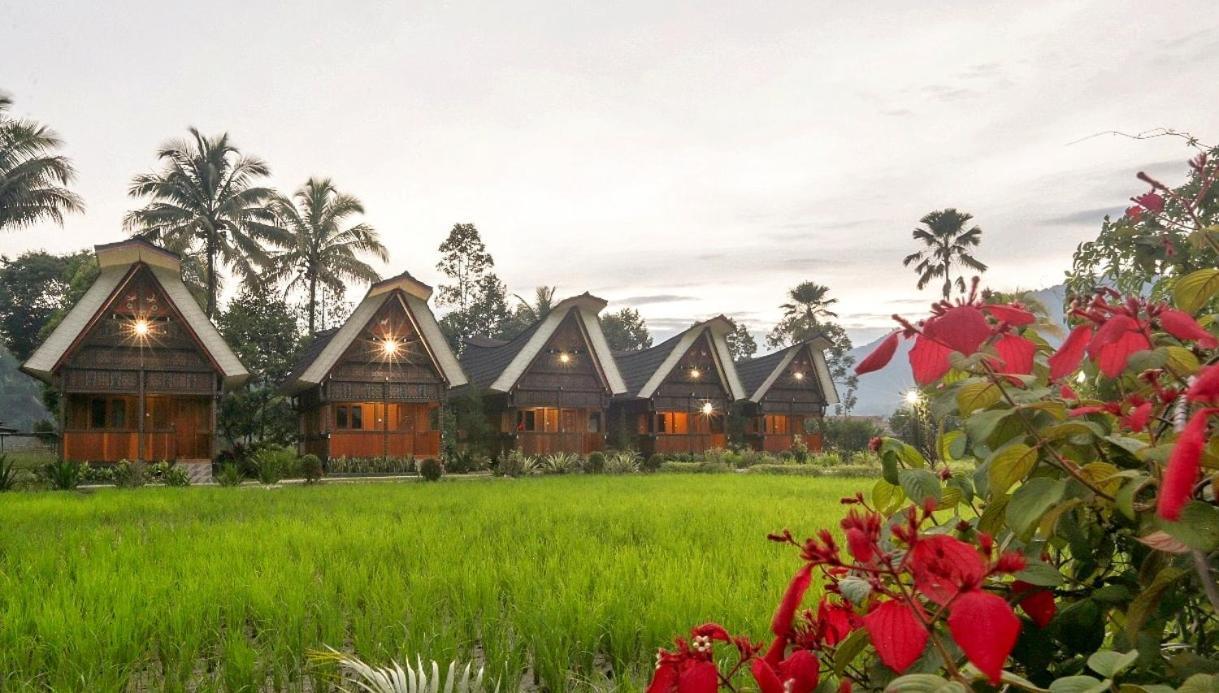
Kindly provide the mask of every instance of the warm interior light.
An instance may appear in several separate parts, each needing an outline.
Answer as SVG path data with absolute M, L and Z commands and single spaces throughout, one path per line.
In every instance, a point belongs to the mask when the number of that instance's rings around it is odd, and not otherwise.
M 135 335 L 141 337 L 147 336 L 150 330 L 150 326 L 147 320 L 139 319 L 134 322 L 132 328 Z
M 794 372 L 793 377 L 797 380 L 802 380 L 804 376 L 805 375 L 801 372 Z
M 392 339 L 385 339 L 382 344 L 382 351 L 387 356 L 393 356 L 397 354 L 399 349 L 399 345 L 398 342 Z
M 702 405 L 701 409 L 702 415 L 711 415 L 714 411 L 714 407 L 711 402 L 707 402 Z
M 696 368 L 690 370 L 690 376 L 693 378 L 698 378 L 701 376 L 701 372 Z M 707 405 L 705 406 L 709 406 L 711 405 Z
M 910 405 L 917 405 L 922 399 L 921 392 L 912 389 L 906 392 L 904 396 L 905 402 Z
M 559 361 L 564 364 L 570 363 L 571 357 L 569 353 L 564 352 L 560 352 L 559 357 Z

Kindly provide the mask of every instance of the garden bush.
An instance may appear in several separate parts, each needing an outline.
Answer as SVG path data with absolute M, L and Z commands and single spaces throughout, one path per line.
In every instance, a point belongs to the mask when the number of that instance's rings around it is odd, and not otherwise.
M 0 454 L 0 492 L 13 490 L 16 486 L 18 477 L 15 465 L 15 461 L 10 460 L 7 455 Z
M 728 463 L 717 461 L 691 462 L 671 461 L 662 462 L 657 471 L 669 473 L 726 473 L 731 472 L 733 468 Z
M 400 475 L 413 474 L 417 472 L 417 464 L 412 456 L 398 458 L 394 457 L 360 458 L 350 457 L 330 458 L 326 464 L 326 472 L 331 475 Z
M 589 473 L 602 473 L 605 471 L 606 459 L 605 454 L 599 451 L 595 451 L 589 454 L 585 462 L 585 471 Z
M 123 488 L 136 488 L 144 485 L 147 481 L 146 463 L 137 461 L 120 460 L 114 467 L 112 471 L 112 479 L 116 486 Z
M 439 481 L 445 472 L 443 465 L 438 459 L 430 457 L 424 459 L 419 465 L 419 472 L 424 480 L 432 482 Z
M 762 474 L 806 476 L 825 476 L 833 474 L 833 470 L 810 464 L 759 464 L 754 466 L 747 470 L 751 473 Z
M 60 460 L 43 465 L 42 470 L 42 476 L 53 490 L 73 490 L 81 483 L 83 465 L 77 462 L 66 460 Z
M 167 486 L 176 487 L 184 487 L 189 486 L 191 482 L 189 475 L 185 469 L 177 465 L 169 465 L 162 473 L 160 478 L 162 483 Z
M 639 454 L 630 450 L 623 450 L 614 452 L 607 457 L 605 465 L 605 474 L 629 474 L 638 472 L 640 468 L 640 463 Z
M 445 459 L 445 468 L 447 473 L 462 474 L 483 471 L 488 468 L 488 460 L 484 455 L 470 448 L 452 450 Z
M 112 465 L 87 463 L 82 466 L 80 484 L 110 484 L 115 482 L 115 467 Z
M 653 453 L 644 460 L 640 466 L 641 471 L 649 473 L 655 472 L 659 470 L 666 460 L 665 455 L 658 453 Z
M 324 474 L 324 470 L 323 465 L 319 457 L 313 454 L 305 454 L 300 459 L 300 471 L 307 484 L 319 482 Z
M 220 486 L 233 487 L 240 486 L 244 479 L 238 466 L 235 462 L 227 462 L 220 465 L 218 473 L 214 474 L 214 479 Z
M 530 473 L 530 469 L 534 466 L 535 460 L 519 450 L 514 449 L 503 455 L 493 470 L 493 474 L 497 476 L 514 477 L 518 477 Z
M 260 483 L 267 485 L 277 484 L 290 471 L 297 465 L 297 457 L 294 452 L 286 448 L 275 446 L 268 446 L 256 452 L 253 457 L 256 476 Z

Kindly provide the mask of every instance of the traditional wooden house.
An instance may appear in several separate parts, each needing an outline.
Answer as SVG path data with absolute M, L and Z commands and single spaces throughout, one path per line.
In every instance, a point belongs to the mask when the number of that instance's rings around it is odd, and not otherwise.
M 466 385 L 466 377 L 448 345 L 427 302 L 433 289 L 406 273 L 374 284 L 346 322 L 339 328 L 317 334 L 280 390 L 293 397 L 299 414 L 301 449 L 325 459 L 344 457 L 371 458 L 439 455 L 441 444 L 439 415 L 450 388 Z
M 799 343 L 767 355 L 737 363 L 737 369 L 748 396 L 746 438 L 755 449 L 770 452 L 777 452 L 792 448 L 796 436 L 801 436 L 811 450 L 821 450 L 821 437 L 816 422 L 822 417 L 827 406 L 839 401 L 824 355 L 824 349 L 831 345 L 824 337 L 818 337 L 812 340 Z
M 480 392 L 488 419 L 500 435 L 500 449 L 517 449 L 532 455 L 566 452 L 584 454 L 604 448 L 607 404 L 612 396 L 627 391 L 596 317 L 607 303 L 586 293 L 563 301 L 513 340 L 505 341 L 476 338 L 467 341 L 460 360 L 473 386 Z
M 216 409 L 220 392 L 243 383 L 250 376 L 183 284 L 179 257 L 140 238 L 95 247 L 100 276 L 22 368 L 24 372 L 51 384 L 61 393 L 60 456 L 71 461 L 111 462 L 121 460 L 175 460 L 209 465 L 215 453 Z
M 649 349 L 615 354 L 629 391 L 614 400 L 610 418 L 619 426 L 624 426 L 644 454 L 662 453 L 697 453 L 727 445 L 726 420 L 733 402 L 745 396 L 727 345 L 726 336 L 732 329 L 731 323 L 722 316 L 694 325 L 685 331 Z

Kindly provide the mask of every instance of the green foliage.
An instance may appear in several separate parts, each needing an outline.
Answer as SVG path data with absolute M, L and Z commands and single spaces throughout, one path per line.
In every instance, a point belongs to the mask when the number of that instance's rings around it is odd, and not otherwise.
M 321 480 L 324 474 L 324 467 L 320 458 L 316 455 L 309 453 L 300 457 L 299 464 L 300 472 L 307 483 L 316 483 Z
M 429 457 L 421 461 L 419 465 L 419 473 L 424 480 L 432 482 L 439 481 L 445 472 L 444 466 L 438 459 Z
M 585 471 L 589 473 L 605 473 L 606 458 L 605 454 L 599 451 L 594 451 L 588 455 L 585 464 Z
M 632 308 L 625 307 L 615 312 L 601 315 L 599 319 L 603 333 L 611 350 L 616 351 L 631 351 L 645 349 L 652 346 L 653 341 L 644 319 L 638 311 Z
M 86 266 L 92 266 L 90 277 L 97 276 L 92 252 L 81 251 L 64 255 L 54 255 L 41 251 L 29 251 L 12 260 L 0 255 L 0 338 L 18 361 L 26 361 L 48 333 L 43 330 L 53 322 L 57 323 L 83 293 L 74 290 L 73 278 Z
M 55 462 L 49 463 L 42 468 L 43 477 L 53 490 L 73 490 L 81 483 L 82 475 L 82 465 L 77 462 L 66 460 L 59 460 Z
M 767 344 L 774 349 L 810 340 L 821 335 L 831 343 L 826 354 L 830 375 L 838 390 L 840 403 L 837 407 L 839 413 L 849 414 L 855 405 L 858 378 L 854 372 L 854 359 L 850 354 L 852 343 L 845 330 L 831 319 L 838 316 L 829 309 L 838 300 L 828 297 L 829 288 L 812 282 L 804 282 L 789 290 L 789 301 L 781 305 L 785 314 L 767 336 Z
M 574 453 L 562 452 L 558 452 L 546 456 L 540 459 L 540 464 L 535 473 L 560 474 L 564 474 L 577 473 L 583 470 L 580 457 Z
M 6 454 L 0 454 L 0 492 L 13 490 L 16 486 L 18 475 L 18 471 L 15 465 L 15 461 L 10 460 Z
M 442 256 L 436 267 L 451 282 L 440 286 L 437 295 L 437 306 L 452 309 L 440 319 L 440 325 L 451 346 L 459 353 L 464 347 L 464 340 L 475 335 L 494 338 L 509 338 L 516 327 L 508 306 L 506 285 L 493 273 L 494 260 L 487 250 L 476 227 L 468 222 L 454 225 L 445 241 L 438 247 Z
M 655 472 L 659 470 L 661 466 L 665 461 L 665 455 L 658 453 L 654 453 L 645 459 L 640 466 L 641 471 L 648 473 Z
M 727 345 L 733 361 L 740 361 L 753 358 L 758 349 L 758 345 L 755 339 L 746 327 L 731 318 L 727 318 L 733 329 L 726 336 Z
M 185 487 L 190 485 L 191 481 L 189 475 L 186 470 L 179 466 L 170 464 L 160 475 L 160 480 L 164 485 L 172 487 Z
M 700 462 L 661 461 L 655 471 L 670 473 L 727 473 L 733 470 L 727 463 L 710 461 Z
M 260 483 L 267 485 L 276 484 L 291 473 L 298 463 L 296 454 L 292 450 L 275 446 L 268 446 L 256 452 L 253 456 L 253 460 L 257 477 Z
M 136 461 L 121 460 L 113 467 L 113 480 L 116 486 L 123 488 L 134 488 L 146 485 L 148 478 L 147 466 L 144 462 Z
M 972 256 L 970 249 L 979 247 L 983 231 L 979 226 L 966 227 L 973 218 L 971 214 L 950 208 L 931 212 L 919 220 L 924 227 L 912 230 L 913 239 L 922 243 L 926 247 L 905 257 L 902 264 L 906 266 L 915 265 L 914 270 L 918 276 L 917 289 L 922 290 L 933 280 L 938 278 L 943 280 L 941 291 L 943 299 L 949 299 L 954 285 L 953 267 L 964 267 L 976 273 L 983 273 L 989 268 Z M 963 274 L 957 274 L 955 284 L 960 293 L 967 291 Z
M 823 421 L 824 442 L 827 448 L 846 453 L 852 453 L 866 450 L 871 439 L 882 434 L 882 429 L 869 419 L 849 417 L 826 417 Z
M 213 476 L 216 483 L 225 487 L 234 487 L 239 486 L 244 482 L 244 477 L 241 473 L 237 464 L 232 462 L 227 462 L 219 465 L 219 472 Z
M 75 179 L 75 170 L 67 158 L 56 153 L 63 143 L 52 130 L 32 120 L 14 117 L 11 113 L 12 101 L 9 96 L 0 93 L 0 231 L 10 231 L 27 227 L 45 221 L 61 224 L 65 214 L 83 211 L 83 204 L 79 196 L 65 187 Z
M 498 432 L 487 418 L 481 391 L 472 385 L 463 389 L 461 394 L 451 397 L 444 408 L 445 412 L 452 417 L 452 433 L 448 437 L 453 451 L 462 443 L 466 449 L 486 457 L 498 448 Z M 447 432 L 442 430 L 442 440 Z M 445 419 L 442 413 L 442 424 Z
M 464 450 L 457 450 L 448 456 L 443 458 L 446 472 L 456 474 L 464 474 L 488 470 L 490 463 L 488 458 L 482 454 L 473 450 L 466 449 Z
M 409 456 L 400 458 L 396 457 L 357 458 L 350 457 L 330 458 L 326 466 L 328 473 L 332 475 L 401 475 L 417 473 L 417 466 L 414 458 Z
M 639 471 L 641 462 L 639 454 L 633 451 L 627 450 L 621 450 L 610 453 L 607 457 L 604 469 L 605 473 L 613 475 L 620 474 L 631 474 Z

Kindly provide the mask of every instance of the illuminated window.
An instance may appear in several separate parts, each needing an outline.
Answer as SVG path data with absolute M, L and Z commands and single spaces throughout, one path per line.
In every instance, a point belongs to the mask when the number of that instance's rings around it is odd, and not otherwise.
M 764 427 L 765 433 L 770 434 L 785 435 L 790 432 L 789 423 L 789 418 L 785 415 L 765 415 Z
M 657 433 L 664 434 L 677 434 L 681 435 L 689 433 L 689 418 L 687 412 L 670 412 L 659 412 L 657 415 Z

